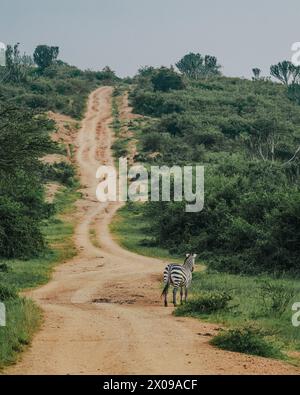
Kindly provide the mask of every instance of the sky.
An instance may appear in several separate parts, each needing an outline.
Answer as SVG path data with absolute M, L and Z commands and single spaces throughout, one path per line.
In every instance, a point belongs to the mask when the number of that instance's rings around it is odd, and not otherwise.
M 21 51 L 30 54 L 38 44 L 44 44 L 60 46 L 60 59 L 84 69 L 99 70 L 108 65 L 122 77 L 134 75 L 141 66 L 149 65 L 156 66 L 175 64 L 185 53 L 194 52 L 215 55 L 222 66 L 222 72 L 229 76 L 250 77 L 252 68 L 257 67 L 261 68 L 264 75 L 269 75 L 269 66 L 284 59 L 290 60 L 292 55 L 291 47 L 294 42 L 300 42 L 300 0 L 208 0 L 20 0 L 0 0 L 0 42 L 7 44 L 21 43 Z

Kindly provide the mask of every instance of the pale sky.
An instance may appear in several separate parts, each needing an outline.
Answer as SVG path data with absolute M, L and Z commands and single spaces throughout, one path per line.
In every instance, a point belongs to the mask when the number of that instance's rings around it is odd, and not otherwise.
M 162 0 L 0 0 L 0 42 L 9 43 L 21 42 L 21 50 L 31 53 L 38 44 L 56 45 L 60 47 L 60 58 L 83 69 L 101 70 L 105 65 L 110 65 L 120 76 L 133 75 L 140 66 L 149 65 L 157 66 L 173 64 L 189 51 L 215 55 L 223 67 L 222 71 L 225 75 L 250 77 L 252 67 L 260 67 L 265 75 L 269 75 L 269 65 L 285 59 L 291 60 L 291 44 L 300 40 L 300 0 Z

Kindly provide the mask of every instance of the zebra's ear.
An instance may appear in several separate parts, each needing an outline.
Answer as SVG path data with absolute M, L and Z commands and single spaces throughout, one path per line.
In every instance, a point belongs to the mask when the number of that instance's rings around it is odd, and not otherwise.
M 188 252 L 186 255 L 187 259 L 190 255 Z
M 197 254 L 193 254 L 193 258 L 196 258 L 197 256 Z

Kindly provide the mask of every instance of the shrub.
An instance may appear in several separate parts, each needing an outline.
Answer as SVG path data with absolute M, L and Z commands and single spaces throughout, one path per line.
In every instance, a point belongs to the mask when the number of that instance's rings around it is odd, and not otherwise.
M 0 256 L 7 258 L 26 258 L 35 255 L 43 249 L 44 245 L 43 238 L 39 228 L 37 220 L 24 214 L 24 207 L 8 198 L 4 197 L 0 197 Z
M 210 314 L 217 311 L 223 310 L 228 308 L 228 303 L 233 299 L 228 293 L 224 292 L 203 292 L 189 301 L 183 306 L 178 307 L 176 314 L 180 315 L 191 314 Z
M 25 96 L 24 100 L 26 105 L 31 108 L 34 109 L 42 109 L 42 110 L 46 109 L 50 107 L 51 109 L 51 104 L 49 99 L 47 96 L 40 94 L 29 94 Z
M 5 285 L 0 283 L 0 301 L 5 301 L 11 299 L 16 299 L 17 297 L 17 293 L 15 289 L 7 286 Z
M 66 162 L 58 162 L 60 163 L 55 163 L 50 165 L 48 164 L 44 166 L 43 173 L 43 178 L 47 181 L 56 181 L 61 183 L 64 185 L 68 186 L 72 186 L 74 183 L 75 171 L 73 167 L 73 166 Z
M 211 340 L 211 344 L 225 350 L 259 356 L 270 358 L 282 358 L 283 356 L 278 346 L 274 343 L 268 342 L 264 337 L 260 330 L 253 328 L 246 328 L 239 328 L 231 329 L 226 331 L 222 331 L 215 337 Z
M 171 90 L 180 90 L 184 88 L 184 84 L 183 81 L 182 76 L 177 73 L 172 69 L 169 69 L 165 67 L 162 67 L 156 71 L 152 77 L 151 80 L 152 83 L 155 91 L 158 91 L 167 92 Z
M 0 272 L 7 273 L 9 270 L 9 268 L 7 264 L 5 263 L 0 263 Z
M 128 139 L 118 139 L 113 143 L 112 148 L 115 154 L 115 157 L 119 158 L 120 157 L 124 157 L 127 155 L 127 151 Z
M 293 297 L 295 296 L 295 290 L 287 288 L 285 284 L 272 283 L 271 281 L 263 281 L 260 290 L 260 295 L 263 302 L 265 313 L 272 315 L 272 316 L 281 317 L 286 310 Z

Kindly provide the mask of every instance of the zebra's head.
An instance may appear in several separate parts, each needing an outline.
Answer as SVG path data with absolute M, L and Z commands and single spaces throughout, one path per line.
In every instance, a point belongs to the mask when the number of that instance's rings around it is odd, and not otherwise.
M 197 256 L 197 254 L 192 253 L 188 253 L 186 254 L 186 258 L 184 264 L 184 265 L 189 266 L 191 271 L 193 272 L 194 270 L 195 260 Z

